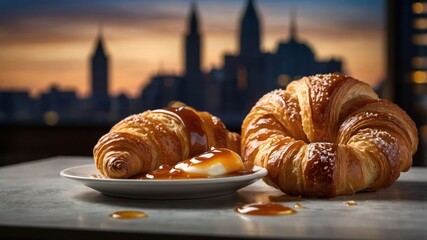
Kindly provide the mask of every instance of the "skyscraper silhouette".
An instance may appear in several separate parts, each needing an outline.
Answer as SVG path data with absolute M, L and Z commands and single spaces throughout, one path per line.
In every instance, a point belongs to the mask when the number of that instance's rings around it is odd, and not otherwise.
M 108 85 L 109 79 L 109 62 L 108 57 L 104 48 L 104 43 L 101 29 L 100 28 L 97 40 L 95 50 L 91 57 L 91 68 L 92 100 L 95 105 L 95 107 L 104 111 L 108 111 L 109 105 Z
M 185 36 L 184 61 L 185 65 L 184 67 L 185 71 L 184 75 L 185 87 L 184 91 L 186 95 L 183 100 L 197 108 L 203 108 L 205 96 L 204 91 L 204 79 L 203 74 L 201 70 L 201 60 L 202 56 L 201 49 L 201 36 L 199 26 L 199 19 L 196 7 L 196 5 L 193 1 L 191 5 L 191 10 L 188 19 L 187 32 Z
M 186 31 L 184 35 L 183 53 L 184 73 L 179 75 L 160 73 L 152 77 L 150 84 L 143 90 L 142 99 L 143 105 L 149 109 L 164 107 L 170 102 L 176 100 L 183 101 L 187 104 L 201 110 L 207 110 L 221 117 L 229 124 L 239 128 L 244 116 L 262 95 L 278 87 L 285 88 L 288 83 L 298 77 L 319 73 L 336 72 L 341 72 L 341 61 L 333 59 L 322 61 L 318 60 L 310 45 L 301 40 L 297 34 L 296 19 L 293 13 L 290 18 L 289 36 L 286 41 L 279 42 L 276 52 L 262 51 L 261 19 L 254 0 L 247 0 L 242 12 L 239 24 L 238 44 L 240 51 L 235 54 L 225 54 L 222 68 L 216 68 L 207 73 L 203 73 L 201 69 L 202 49 L 202 36 L 200 28 L 200 21 L 196 6 L 193 2 L 188 17 Z
M 192 3 L 191 7 L 191 11 L 188 20 L 187 32 L 185 38 L 185 62 L 184 60 L 185 66 L 185 77 L 192 78 L 200 76 L 201 72 L 201 38 L 199 30 L 198 16 L 195 3 Z
M 304 76 L 322 73 L 339 72 L 342 70 L 342 61 L 333 58 L 326 61 L 319 61 L 316 57 L 315 53 L 310 45 L 299 38 L 297 34 L 297 24 L 295 11 L 291 11 L 290 15 L 289 37 L 286 40 L 279 43 L 276 51 L 271 58 L 273 58 L 272 65 L 273 76 L 276 76 L 276 84 L 280 87 L 284 87 L 291 81 L 300 78 Z
M 252 0 L 248 0 L 242 13 L 239 27 L 240 29 L 239 40 L 240 52 L 236 55 L 226 55 L 224 58 L 224 64 L 225 80 L 223 84 L 222 95 L 223 104 L 222 105 L 222 111 L 231 114 L 240 113 L 240 114 L 248 112 L 249 110 L 267 89 L 267 69 L 266 69 L 268 58 L 261 50 L 261 28 L 260 19 L 258 15 L 257 10 Z
M 239 19 L 239 33 L 236 34 L 239 46 L 238 53 L 224 55 L 223 66 L 211 69 L 207 72 L 202 71 L 202 42 L 203 36 L 197 7 L 193 1 L 186 22 L 186 30 L 183 36 L 183 73 L 179 75 L 162 70 L 151 77 L 151 82 L 142 90 L 140 98 L 130 100 L 124 95 L 117 97 L 112 97 L 108 95 L 109 79 L 109 64 L 111 60 L 106 51 L 104 37 L 100 28 L 90 58 L 91 96 L 87 99 L 78 99 L 74 91 L 66 91 L 53 87 L 39 99 L 30 99 L 28 92 L 14 94 L 0 91 L 0 121 L 8 121 L 21 118 L 25 120 L 28 116 L 21 115 L 29 109 L 34 110 L 34 116 L 40 120 L 43 113 L 54 111 L 60 118 L 59 125 L 67 119 L 81 119 L 87 122 L 113 122 L 130 113 L 135 113 L 147 109 L 153 109 L 165 107 L 174 101 L 181 101 L 200 110 L 208 111 L 220 117 L 231 127 L 239 128 L 244 117 L 257 100 L 264 94 L 276 88 L 285 88 L 289 82 L 302 76 L 320 73 L 341 72 L 342 60 L 335 58 L 320 60 L 316 57 L 314 48 L 297 33 L 297 20 L 294 13 L 291 13 L 288 35 L 284 41 L 279 42 L 275 50 L 271 52 L 262 51 L 261 15 L 254 0 L 247 0 Z M 12 118 L 6 117 L 13 114 Z
M 240 36 L 239 40 L 240 48 L 240 55 L 244 57 L 254 57 L 258 56 L 261 52 L 260 48 L 261 42 L 261 38 L 260 25 L 258 15 L 255 8 L 252 0 L 248 0 L 244 14 L 242 16 L 240 26 Z
M 388 42 L 388 53 L 387 60 L 388 70 L 387 81 L 384 81 L 384 96 L 400 106 L 411 116 L 419 128 L 420 141 L 417 152 L 414 157 L 414 164 L 427 166 L 427 113 L 426 109 L 427 103 L 427 42 L 425 38 L 426 31 L 425 24 L 427 17 L 425 10 L 425 1 L 413 1 L 397 0 L 388 2 L 388 10 L 387 14 L 388 26 L 387 38 Z

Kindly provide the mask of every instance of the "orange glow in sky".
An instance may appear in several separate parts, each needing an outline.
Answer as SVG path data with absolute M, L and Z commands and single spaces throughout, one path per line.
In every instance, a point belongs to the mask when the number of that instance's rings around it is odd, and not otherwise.
M 55 85 L 64 90 L 76 90 L 79 96 L 87 96 L 90 91 L 89 63 L 99 29 L 98 23 L 102 21 L 102 32 L 106 49 L 110 59 L 110 94 L 115 95 L 125 93 L 132 97 L 139 96 L 142 89 L 153 74 L 159 71 L 181 74 L 183 67 L 183 39 L 186 29 L 189 1 L 167 1 L 163 5 L 161 0 L 157 5 L 145 1 L 136 6 L 124 5 L 136 16 L 146 13 L 143 9 L 150 7 L 161 13 L 171 13 L 172 17 L 158 17 L 130 19 L 116 24 L 114 16 L 100 21 L 92 19 L 86 21 L 65 19 L 58 21 L 62 16 L 36 15 L 27 19 L 8 17 L 13 22 L 19 23 L 15 28 L 7 27 L 6 17 L 0 21 L 0 90 L 29 90 L 32 95 L 37 95 Z M 327 10 L 320 9 L 317 15 L 313 15 L 310 7 L 298 6 L 297 16 L 298 38 L 310 45 L 319 60 L 335 57 L 343 59 L 345 72 L 354 77 L 367 82 L 374 86 L 383 80 L 385 72 L 384 33 L 381 23 L 377 28 L 357 25 L 355 29 L 343 26 L 327 17 L 322 18 L 322 14 L 328 15 Z M 198 6 L 203 42 L 203 69 L 208 72 L 213 66 L 221 67 L 224 53 L 236 53 L 238 46 L 237 39 L 239 18 L 244 6 L 244 1 L 219 1 L 199 1 Z M 289 10 L 285 4 L 280 12 L 277 9 L 280 3 L 273 1 L 256 1 L 261 16 L 263 33 L 262 48 L 266 51 L 275 52 L 278 42 L 288 38 Z

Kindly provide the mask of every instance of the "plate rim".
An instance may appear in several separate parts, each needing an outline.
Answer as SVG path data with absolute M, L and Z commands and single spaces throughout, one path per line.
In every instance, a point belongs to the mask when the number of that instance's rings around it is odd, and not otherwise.
M 259 179 L 267 175 L 267 169 L 259 166 L 254 166 L 253 173 L 245 175 L 224 177 L 204 178 L 182 179 L 161 179 L 157 180 L 139 179 L 121 179 L 99 178 L 95 178 L 88 176 L 87 177 L 76 175 L 71 174 L 67 172 L 81 168 L 85 168 L 92 167 L 96 169 L 95 164 L 86 164 L 69 167 L 64 169 L 60 171 L 60 176 L 68 179 L 75 180 L 89 181 L 93 182 L 114 183 L 140 184 L 181 184 L 201 184 L 205 183 L 226 182 L 244 181 L 259 178 Z

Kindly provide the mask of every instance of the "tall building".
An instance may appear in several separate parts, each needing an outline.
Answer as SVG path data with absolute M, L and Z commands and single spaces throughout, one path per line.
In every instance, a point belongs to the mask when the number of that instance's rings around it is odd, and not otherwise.
M 186 103 L 191 104 L 195 107 L 200 109 L 204 107 L 205 94 L 205 90 L 204 77 L 201 68 L 201 61 L 202 57 L 201 46 L 201 36 L 199 26 L 199 18 L 196 7 L 196 4 L 193 2 L 191 6 L 191 10 L 188 19 L 187 32 L 185 36 L 184 59 L 185 66 L 184 67 L 185 70 L 184 75 L 185 85 L 186 85 L 184 90 L 186 94 L 183 99 Z
M 419 146 L 414 159 L 414 165 L 427 165 L 427 81 L 427 0 L 391 0 L 387 1 L 388 7 L 388 27 L 387 31 L 388 47 L 387 65 L 388 73 L 388 78 L 384 85 L 384 96 L 396 103 L 408 113 L 416 123 L 419 130 L 420 140 Z
M 261 22 L 257 12 L 256 6 L 252 0 L 248 0 L 241 16 L 239 30 L 240 28 L 239 40 L 240 52 L 236 55 L 224 55 L 224 66 L 225 80 L 222 89 L 222 111 L 228 114 L 240 114 L 248 112 L 258 99 L 266 92 L 267 88 L 266 82 L 268 78 L 267 73 L 268 58 L 266 54 L 261 51 Z
M 427 93 L 427 5 L 427 1 L 423 0 L 419 1 L 411 0 L 398 0 L 394 1 L 388 1 L 388 49 L 389 56 L 387 57 L 388 63 L 388 80 L 385 87 L 385 96 L 389 98 L 396 103 L 411 115 L 419 125 L 427 123 L 427 117 L 422 114 L 417 114 L 416 108 L 422 106 L 416 106 L 423 103 L 416 100 L 423 100 Z
M 289 82 L 300 78 L 303 76 L 342 71 L 342 64 L 341 60 L 332 58 L 328 60 L 322 61 L 318 60 L 313 49 L 310 45 L 299 38 L 297 28 L 296 14 L 293 10 L 290 13 L 289 35 L 287 39 L 279 43 L 276 50 L 273 54 L 271 64 L 274 78 L 273 79 L 275 85 L 282 88 L 286 86 Z
M 341 61 L 337 59 L 331 59 L 323 61 L 318 60 L 310 45 L 301 40 L 297 33 L 296 17 L 292 14 L 288 40 L 279 43 L 276 51 L 271 53 L 262 51 L 261 20 L 254 0 L 248 0 L 245 5 L 239 21 L 239 53 L 224 55 L 223 67 L 212 69 L 207 75 L 200 69 L 202 56 L 201 47 L 201 35 L 199 17 L 195 4 L 192 4 L 187 23 L 187 28 L 184 38 L 184 67 L 185 71 L 182 76 L 160 73 L 152 77 L 151 82 L 143 91 L 142 102 L 149 109 L 164 107 L 170 102 L 175 100 L 182 101 L 200 110 L 207 110 L 219 116 L 235 129 L 239 128 L 244 117 L 259 98 L 269 91 L 279 87 L 284 88 L 291 81 L 299 77 L 318 73 L 341 72 Z
M 258 16 L 257 11 L 252 0 L 248 0 L 244 13 L 241 18 L 240 25 L 239 41 L 240 51 L 240 56 L 247 57 L 255 57 L 260 55 L 261 51 L 260 46 L 261 48 L 261 35 L 260 22 Z
M 108 111 L 109 107 L 109 95 L 108 91 L 109 73 L 109 61 L 108 56 L 105 50 L 103 37 L 100 29 L 97 40 L 95 49 L 91 57 L 91 74 L 92 94 L 91 98 L 96 108 L 100 109 L 103 111 Z
M 192 3 L 190 13 L 188 19 L 187 32 L 185 36 L 185 45 L 184 52 L 185 50 L 184 60 L 185 66 L 184 64 L 185 74 L 184 72 L 185 77 L 190 78 L 200 77 L 201 73 L 201 38 L 199 28 L 199 19 L 195 3 Z

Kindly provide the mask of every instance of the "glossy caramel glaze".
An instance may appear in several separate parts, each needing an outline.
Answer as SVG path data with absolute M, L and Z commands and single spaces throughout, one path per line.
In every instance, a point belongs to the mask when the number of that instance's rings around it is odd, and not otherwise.
M 208 141 L 204 127 L 204 125 L 200 117 L 193 111 L 184 107 L 175 108 L 173 107 L 168 107 L 160 110 L 155 110 L 158 112 L 165 111 L 176 115 L 183 123 L 186 129 L 190 147 L 190 151 L 189 155 L 192 156 L 198 155 L 208 150 Z
M 145 175 L 136 178 L 145 179 L 151 179 L 155 180 L 168 179 L 184 179 L 197 178 L 220 177 L 225 177 L 238 176 L 245 175 L 253 173 L 252 171 L 247 171 L 244 167 L 243 163 L 241 159 L 237 154 L 232 151 L 228 149 L 222 148 L 213 149 L 204 153 L 200 155 L 187 160 L 182 161 L 173 167 L 168 165 L 162 165 L 157 169 Z M 206 172 L 190 172 L 184 170 L 188 168 L 204 169 L 208 169 L 216 164 L 221 164 L 226 171 L 226 173 L 218 175 L 213 175 Z
M 252 215 L 270 216 L 287 215 L 295 214 L 296 210 L 293 209 L 278 203 L 250 203 L 252 204 L 247 204 L 236 208 L 235 211 L 241 214 Z
M 229 132 L 219 118 L 213 116 L 207 112 L 199 112 L 189 107 L 180 107 L 178 108 L 168 108 L 151 111 L 146 111 L 142 113 L 129 116 L 113 126 L 109 133 L 100 138 L 93 151 L 95 163 L 100 174 L 108 178 L 129 178 L 136 175 L 145 174 L 158 168 L 162 165 L 166 165 L 173 166 L 177 163 L 203 153 L 213 147 L 218 148 L 228 148 L 240 154 L 240 134 Z
M 394 183 L 402 171 L 407 171 L 412 163 L 412 156 L 417 151 L 418 139 L 416 126 L 409 116 L 396 105 L 386 100 L 380 99 L 368 84 L 339 73 L 333 73 L 306 77 L 290 83 L 285 90 L 276 90 L 267 94 L 260 99 L 243 121 L 241 153 L 246 166 L 258 165 L 268 169 L 268 175 L 263 178 L 268 184 L 277 188 L 287 194 L 309 197 L 334 197 L 338 195 L 350 195 L 363 190 L 375 190 L 387 187 Z
M 180 169 L 177 169 L 171 166 L 167 165 L 161 165 L 159 168 L 146 174 L 146 175 L 141 176 L 139 179 L 163 180 L 174 179 L 179 179 L 200 178 L 207 178 L 207 176 L 202 174 L 198 175 L 193 174 L 189 174 Z
M 194 157 L 190 159 L 180 162 L 176 167 L 181 168 L 186 168 L 193 167 L 199 169 L 205 169 L 210 167 L 216 164 L 221 164 L 225 169 L 228 172 L 240 171 L 245 170 L 242 160 L 238 154 L 228 149 L 224 148 L 216 148 L 218 149 L 213 149 L 202 154 Z

